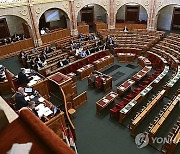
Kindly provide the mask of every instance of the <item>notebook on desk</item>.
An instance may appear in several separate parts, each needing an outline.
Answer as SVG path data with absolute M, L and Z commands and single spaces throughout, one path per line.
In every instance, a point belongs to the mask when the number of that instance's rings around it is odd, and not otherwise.
M 59 83 L 60 82 L 63 80 L 63 77 L 58 75 L 55 75 L 51 77 L 51 79 Z

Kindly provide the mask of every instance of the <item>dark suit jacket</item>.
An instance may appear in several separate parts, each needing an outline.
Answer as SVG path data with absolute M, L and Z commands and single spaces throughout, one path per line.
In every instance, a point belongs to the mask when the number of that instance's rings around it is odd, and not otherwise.
M 28 77 L 23 73 L 21 71 L 18 75 L 18 80 L 19 84 L 24 84 L 29 82 L 29 81 Z
M 26 107 L 28 104 L 29 103 L 25 100 L 24 95 L 21 94 L 17 92 L 15 96 L 16 106 L 17 111 L 18 110 L 22 108 L 22 107 Z

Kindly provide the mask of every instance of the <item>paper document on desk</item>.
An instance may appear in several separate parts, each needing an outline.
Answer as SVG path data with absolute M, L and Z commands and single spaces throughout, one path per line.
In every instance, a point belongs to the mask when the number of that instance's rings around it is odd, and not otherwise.
M 48 116 L 53 113 L 50 109 L 51 108 L 46 107 L 44 111 L 45 111 L 44 114 L 46 116 Z
M 32 76 L 34 81 L 37 81 L 41 79 L 40 77 L 36 75 L 37 76 Z
M 33 80 L 32 80 L 27 84 L 28 86 L 29 87 L 30 87 L 36 84 L 38 82 Z
M 25 74 L 30 74 L 31 73 L 31 69 L 25 69 Z
M 112 93 L 112 94 L 109 95 L 114 98 L 115 96 L 116 98 L 116 95 Z
M 40 102 L 44 102 L 46 100 L 42 97 L 41 97 L 37 100 Z
M 103 102 L 108 103 L 110 101 L 107 99 L 103 99 Z

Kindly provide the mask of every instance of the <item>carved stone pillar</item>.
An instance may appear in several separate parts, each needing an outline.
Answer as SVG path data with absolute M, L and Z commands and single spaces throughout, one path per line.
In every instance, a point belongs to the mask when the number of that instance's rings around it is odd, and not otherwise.
M 42 43 L 41 37 L 39 32 L 38 23 L 37 25 L 37 20 L 34 8 L 32 2 L 32 0 L 28 0 L 29 4 L 29 7 L 28 7 L 31 20 L 32 26 L 33 38 L 35 46 L 39 46 L 43 44 Z
M 147 25 L 147 29 L 150 30 L 155 30 L 155 16 L 156 2 L 158 0 L 151 0 L 150 5 L 150 9 L 148 21 Z
M 78 35 L 77 22 L 77 20 L 75 14 L 75 9 L 74 0 L 69 0 L 69 4 L 71 19 L 70 18 L 71 25 L 70 23 L 71 27 L 70 25 L 71 29 L 70 28 L 71 31 L 71 35 L 75 36 Z
M 109 0 L 109 13 L 110 11 L 109 16 L 109 20 L 108 29 L 115 29 L 115 0 Z

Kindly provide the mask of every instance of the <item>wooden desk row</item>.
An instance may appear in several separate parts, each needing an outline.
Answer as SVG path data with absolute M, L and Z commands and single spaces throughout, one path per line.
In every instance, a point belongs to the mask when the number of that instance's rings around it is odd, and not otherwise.
M 148 58 L 141 56 L 138 57 L 138 62 L 137 62 L 139 66 L 143 67 L 146 66 L 151 66 L 151 63 L 148 59 Z
M 164 97 L 166 90 L 163 89 L 161 92 L 159 92 L 157 96 L 148 104 L 147 105 L 138 116 L 135 117 L 135 118 L 130 125 L 130 127 L 131 135 L 133 135 L 134 137 L 135 133 L 137 127 L 148 114 L 154 107 L 155 106 L 156 106 L 159 101 Z
M 101 99 L 96 102 L 96 113 L 100 115 L 101 111 L 103 110 L 115 100 L 118 96 L 118 94 L 114 92 L 111 92 L 109 93 Z
M 134 62 L 135 58 L 136 55 L 133 53 L 117 53 L 118 58 L 118 62 Z
M 91 54 L 84 58 L 76 60 L 77 61 L 72 62 L 65 66 L 58 68 L 54 70 L 49 70 L 50 74 L 53 74 L 57 72 L 63 72 L 64 74 L 68 74 L 65 72 L 69 72 L 70 74 L 70 67 L 76 65 L 78 63 L 83 63 L 83 65 L 87 65 L 88 63 L 88 58 L 92 58 L 99 55 L 100 54 L 108 55 L 109 53 L 109 51 L 107 50 L 101 50 L 103 51 L 99 51 Z M 49 74 L 44 74 L 47 75 Z
M 86 65 L 81 68 L 77 70 L 77 72 L 79 75 L 81 80 L 82 80 L 89 76 L 94 70 L 94 65 L 90 64 Z
M 153 66 L 145 66 L 145 67 L 133 76 L 132 79 L 136 81 L 140 81 L 142 78 L 146 76 L 149 71 L 151 71 L 152 67 Z
M 6 45 L 0 46 L 0 59 L 2 59 L 10 57 L 16 55 L 18 53 L 22 50 L 34 47 L 34 43 L 32 39 L 31 38 L 29 39 L 23 40 L 12 43 Z
M 89 33 L 89 25 L 83 24 L 85 25 L 80 25 L 76 28 L 78 28 L 78 33 L 83 33 L 84 34 Z
M 93 82 L 92 84 L 92 79 L 91 81 L 92 76 L 99 76 L 103 78 L 104 80 L 103 81 L 103 85 L 102 86 L 104 87 L 102 87 L 104 91 L 105 92 L 110 91 L 108 90 L 112 89 L 112 77 L 102 73 L 98 71 L 94 71 L 92 75 L 91 73 L 88 77 L 88 85 L 90 86 L 94 84 Z
M 128 23 L 116 23 L 116 28 L 119 29 L 123 29 L 125 26 L 129 29 L 127 30 L 141 29 L 146 29 L 147 25 L 145 24 L 138 24 L 132 23 L 134 24 Z
M 159 129 L 160 129 L 164 122 L 170 114 L 175 107 L 180 101 L 180 94 L 177 96 L 176 97 L 167 108 L 162 115 L 156 122 L 149 131 L 149 137 L 150 139 L 155 136 Z
M 179 60 L 175 57 L 169 53 L 158 48 L 153 47 L 152 50 L 152 52 L 154 52 L 158 54 L 162 57 L 166 59 L 170 65 L 171 67 L 171 69 L 176 70 L 177 70 L 178 64 L 179 64 Z
M 42 42 L 45 43 L 51 42 L 60 39 L 58 38 L 62 38 L 65 37 L 70 36 L 70 30 L 68 29 L 61 29 L 63 30 L 54 31 L 54 32 L 43 35 L 41 35 Z
M 142 51 L 142 49 L 138 48 L 133 48 L 129 47 L 127 48 L 123 48 L 117 47 L 119 48 L 115 48 L 114 51 L 114 55 L 117 55 L 117 53 L 132 53 L 137 55 L 141 55 Z
M 95 61 L 92 63 L 94 64 L 96 69 L 99 70 L 100 70 L 114 63 L 114 56 L 110 54 L 111 55 L 106 56 Z
M 126 117 L 127 116 L 132 112 L 130 111 L 133 111 L 136 106 L 146 98 L 148 94 L 153 88 L 153 86 L 152 88 L 150 84 L 149 86 L 148 86 L 140 93 L 133 99 L 122 109 L 121 108 L 119 115 L 120 113 L 119 118 L 119 123 L 122 123 L 123 121 Z
M 162 148 L 161 151 L 166 154 L 170 154 L 174 153 L 175 149 L 177 146 L 180 140 L 180 117 L 179 118 L 174 126 L 172 130 L 167 137 L 167 138 L 169 142 L 164 143 Z
M 129 79 L 123 83 L 119 86 L 117 88 L 117 92 L 119 95 L 120 96 L 123 94 L 135 84 L 135 81 L 130 79 Z

